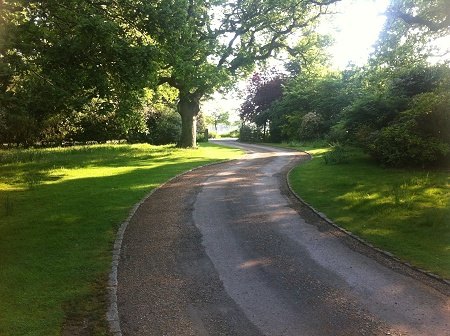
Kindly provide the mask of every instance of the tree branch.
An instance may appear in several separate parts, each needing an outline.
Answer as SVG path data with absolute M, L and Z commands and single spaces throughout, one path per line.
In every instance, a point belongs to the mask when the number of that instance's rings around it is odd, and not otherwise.
M 432 31 L 436 32 L 442 29 L 446 29 L 450 28 L 450 16 L 446 16 L 444 20 L 439 22 L 435 22 L 418 15 L 414 16 L 396 9 L 391 10 L 386 13 L 393 17 L 403 20 L 406 24 L 410 25 L 414 25 L 425 26 Z
M 160 77 L 157 85 L 162 85 L 166 83 L 173 87 L 178 89 L 181 90 L 183 89 L 183 86 L 177 81 L 172 77 Z

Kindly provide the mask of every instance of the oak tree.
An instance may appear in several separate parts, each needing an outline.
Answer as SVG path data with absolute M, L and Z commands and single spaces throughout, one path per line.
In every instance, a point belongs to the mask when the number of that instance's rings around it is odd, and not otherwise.
M 228 85 L 236 77 L 250 72 L 256 62 L 264 61 L 283 50 L 293 54 L 298 53 L 292 45 L 296 43 L 291 39 L 294 35 L 301 36 L 301 30 L 313 24 L 322 14 L 327 13 L 328 6 L 339 0 L 174 0 L 142 4 L 139 13 L 141 22 L 158 47 L 164 64 L 160 72 L 160 84 L 166 83 L 178 89 L 179 98 L 177 107 L 182 119 L 182 133 L 179 145 L 183 147 L 196 147 L 195 119 L 200 110 L 200 100 L 219 87 Z M 145 20 L 145 13 L 151 13 L 155 20 Z

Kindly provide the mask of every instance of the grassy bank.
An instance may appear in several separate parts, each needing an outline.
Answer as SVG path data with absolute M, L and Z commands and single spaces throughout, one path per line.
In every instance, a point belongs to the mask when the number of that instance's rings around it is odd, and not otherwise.
M 107 327 L 104 321 L 106 303 L 104 298 L 106 279 L 110 267 L 112 243 L 117 229 L 135 203 L 151 190 L 175 175 L 200 165 L 239 156 L 238 150 L 203 143 L 200 148 L 195 150 L 176 149 L 169 146 L 131 145 L 105 145 L 51 149 L 0 151 L 0 335 L 75 335 L 77 329 L 83 326 L 85 334 L 105 335 Z
M 293 187 L 300 196 L 318 210 L 324 213 L 336 223 L 377 246 L 393 253 L 400 258 L 417 266 L 450 279 L 450 176 L 448 171 L 399 169 L 389 169 L 380 167 L 371 161 L 369 157 L 357 150 L 349 151 L 349 162 L 340 164 L 325 164 L 324 156 L 330 149 L 320 144 L 293 145 L 289 146 L 307 150 L 314 156 L 311 161 L 294 169 L 289 177 Z

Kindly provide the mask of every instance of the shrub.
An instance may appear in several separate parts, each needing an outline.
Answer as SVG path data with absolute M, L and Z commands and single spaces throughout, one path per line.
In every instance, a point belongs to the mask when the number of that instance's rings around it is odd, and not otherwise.
M 373 137 L 374 141 L 368 147 L 370 154 L 378 160 L 383 163 L 390 166 L 422 166 L 422 167 L 445 163 L 448 159 L 450 151 L 450 137 L 447 130 L 450 129 L 450 93 L 426 93 L 418 96 L 414 99 L 411 109 L 401 113 L 401 116 L 393 123 L 377 132 Z
M 348 163 L 350 158 L 350 152 L 348 148 L 339 143 L 337 143 L 330 145 L 331 149 L 331 150 L 323 155 L 323 158 L 325 162 L 325 164 L 339 164 Z
M 219 138 L 222 136 L 218 135 L 218 133 L 214 131 L 209 131 L 208 134 L 208 138 L 211 139 L 215 138 Z
M 257 127 L 253 126 L 246 125 L 242 125 L 240 129 L 239 136 L 239 140 L 245 142 L 261 142 L 263 139 L 263 135 L 262 133 Z
M 226 138 L 239 138 L 239 136 L 240 134 L 238 129 L 234 129 L 236 130 L 233 130 L 227 133 L 221 135 L 221 137 Z
M 369 148 L 370 154 L 379 161 L 389 166 L 429 166 L 443 162 L 448 155 L 450 149 L 449 145 L 433 137 L 424 137 L 416 132 L 417 123 L 414 119 L 407 122 L 394 124 L 383 129 L 375 136 L 375 140 Z
M 365 148 L 370 142 L 370 135 L 380 129 L 389 125 L 398 116 L 398 112 L 404 103 L 403 99 L 397 97 L 377 95 L 378 94 L 368 94 L 354 101 L 349 107 L 344 110 L 343 117 L 343 122 L 345 129 L 349 131 L 348 136 L 351 141 Z
M 344 143 L 348 141 L 349 141 L 349 133 L 345 127 L 345 126 L 343 122 L 339 122 L 332 126 L 329 132 L 326 137 L 326 140 L 331 143 L 339 142 L 340 143 Z
M 323 135 L 324 131 L 324 124 L 323 119 L 318 113 L 310 112 L 302 117 L 299 132 L 299 138 L 302 140 L 309 140 L 316 139 Z
M 148 133 L 146 137 L 148 142 L 155 145 L 160 145 L 173 143 L 177 143 L 180 137 L 181 133 L 181 118 L 179 114 L 174 111 L 153 111 L 149 113 L 147 121 Z

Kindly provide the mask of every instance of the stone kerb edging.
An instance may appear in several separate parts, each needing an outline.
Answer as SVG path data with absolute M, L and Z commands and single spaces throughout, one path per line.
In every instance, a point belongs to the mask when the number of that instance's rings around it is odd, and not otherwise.
M 118 270 L 120 255 L 124 234 L 129 223 L 141 205 L 155 192 L 167 184 L 180 177 L 193 171 L 206 167 L 235 161 L 235 159 L 231 159 L 207 164 L 196 167 L 175 176 L 153 189 L 138 202 L 133 206 L 124 222 L 120 226 L 116 234 L 116 238 L 113 247 L 111 269 L 109 276 L 107 289 L 108 293 L 108 301 L 109 303 L 106 318 L 112 335 L 117 336 L 122 336 L 117 301 L 118 274 Z
M 286 176 L 286 180 L 288 187 L 291 192 L 301 203 L 307 207 L 318 216 L 326 222 L 341 232 L 376 251 L 382 254 L 388 258 L 395 261 L 411 269 L 441 282 L 447 285 L 450 285 L 450 281 L 440 276 L 422 269 L 400 259 L 390 252 L 381 249 L 373 245 L 360 237 L 345 229 L 336 224 L 325 215 L 317 210 L 298 195 L 293 189 L 289 180 L 289 176 L 293 169 L 298 166 L 295 166 L 289 170 Z M 313 155 L 305 151 L 304 152 L 312 159 Z

